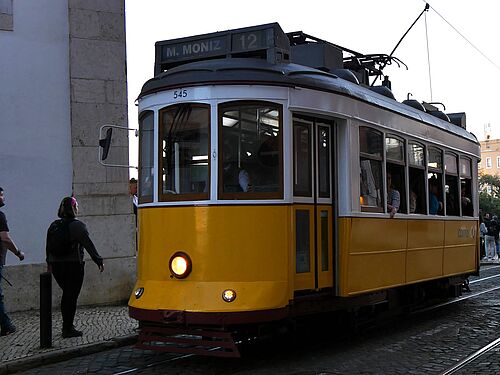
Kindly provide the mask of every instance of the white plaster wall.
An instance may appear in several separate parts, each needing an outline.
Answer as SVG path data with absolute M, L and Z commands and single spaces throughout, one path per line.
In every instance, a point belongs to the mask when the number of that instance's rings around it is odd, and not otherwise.
M 25 263 L 42 263 L 45 258 L 45 233 L 50 222 L 55 219 L 58 205 L 62 197 L 72 193 L 72 172 L 70 109 L 68 0 L 15 0 L 13 4 L 13 31 L 0 31 L 0 186 L 5 189 L 6 205 L 2 210 L 6 213 L 11 234 L 17 244 L 26 254 Z M 17 259 L 10 252 L 6 264 L 18 264 Z

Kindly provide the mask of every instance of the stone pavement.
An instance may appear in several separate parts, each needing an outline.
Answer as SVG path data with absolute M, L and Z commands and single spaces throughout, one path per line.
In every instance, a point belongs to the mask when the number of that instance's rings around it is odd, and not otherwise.
M 52 315 L 52 348 L 40 348 L 40 313 L 36 310 L 8 313 L 17 328 L 16 332 L 7 336 L 0 336 L 0 375 L 11 373 L 78 356 L 84 355 L 119 346 L 132 344 L 136 341 L 138 322 L 128 316 L 128 309 L 126 305 L 118 306 L 102 306 L 78 307 L 75 319 L 76 328 L 83 331 L 83 337 L 63 339 L 61 335 L 62 322 L 59 308 L 53 308 Z

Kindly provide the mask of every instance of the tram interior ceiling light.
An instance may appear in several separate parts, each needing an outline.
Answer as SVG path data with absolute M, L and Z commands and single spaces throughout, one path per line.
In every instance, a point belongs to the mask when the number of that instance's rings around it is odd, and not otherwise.
M 190 274 L 192 269 L 192 265 L 190 257 L 186 253 L 182 252 L 177 252 L 170 258 L 169 265 L 170 270 L 173 277 L 180 279 L 186 278 Z
M 208 156 L 206 155 L 194 155 L 193 157 L 192 155 L 192 160 L 195 161 L 206 161 L 208 160 Z

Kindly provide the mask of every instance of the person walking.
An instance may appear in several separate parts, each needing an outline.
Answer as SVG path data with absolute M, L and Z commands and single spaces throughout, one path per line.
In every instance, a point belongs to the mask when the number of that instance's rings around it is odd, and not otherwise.
M 480 224 L 480 232 L 479 230 L 480 236 L 480 259 L 482 259 L 484 258 L 486 254 L 485 249 L 485 236 L 487 233 L 487 229 L 483 219 L 482 215 L 479 216 Z
M 62 334 L 63 338 L 77 337 L 82 336 L 83 332 L 76 329 L 73 323 L 76 312 L 77 302 L 83 282 L 84 276 L 84 247 L 98 267 L 100 272 L 104 271 L 103 259 L 99 254 L 90 238 L 86 225 L 82 222 L 76 219 L 78 212 L 78 205 L 77 200 L 73 197 L 65 197 L 61 202 L 58 211 L 58 216 L 60 219 L 52 223 L 47 233 L 46 258 L 48 269 L 53 275 L 57 283 L 62 290 L 61 307 L 61 312 L 63 321 Z M 54 238 L 55 236 L 53 227 L 57 233 L 59 227 L 58 236 L 64 236 L 66 232 L 68 238 L 64 249 L 56 249 Z
M 487 230 L 485 237 L 485 253 L 486 251 L 485 258 L 482 260 L 490 261 L 494 259 L 496 254 L 495 235 L 496 221 L 493 221 L 490 213 L 486 213 L 484 220 Z
M 21 251 L 20 251 L 10 236 L 6 217 L 4 213 L 0 210 L 0 335 L 3 336 L 8 335 L 16 331 L 16 328 L 5 311 L 4 297 L 2 292 L 1 285 L 3 277 L 2 274 L 2 270 L 6 260 L 7 249 L 19 258 L 20 261 L 24 260 L 25 254 Z M 0 208 L 4 206 L 5 202 L 4 190 L 0 186 Z

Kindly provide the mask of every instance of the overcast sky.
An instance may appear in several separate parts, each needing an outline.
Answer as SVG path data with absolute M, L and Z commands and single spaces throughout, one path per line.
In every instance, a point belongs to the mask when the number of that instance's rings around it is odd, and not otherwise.
M 133 104 L 144 82 L 153 77 L 154 55 L 154 43 L 158 41 L 274 22 L 278 22 L 285 32 L 300 31 L 362 53 L 390 53 L 398 41 L 425 7 L 425 2 L 421 0 L 383 0 L 331 1 L 267 0 L 238 1 L 216 0 L 208 1 L 188 0 L 176 1 L 154 0 L 126 0 L 127 63 L 130 127 L 137 127 L 137 107 Z M 384 72 L 390 76 L 393 91 L 398 101 L 404 100 L 409 91 L 419 101 L 443 102 L 447 113 L 467 112 L 467 129 L 474 133 L 480 140 L 484 139 L 486 125 L 491 124 L 492 138 L 500 138 L 500 19 L 500 0 L 435 0 L 430 2 L 431 9 L 415 25 L 394 54 L 407 65 L 408 69 L 389 66 Z M 427 54 L 426 25 L 427 29 L 430 57 Z M 131 163 L 135 162 L 131 151 Z M 430 61 L 430 81 L 428 58 Z

